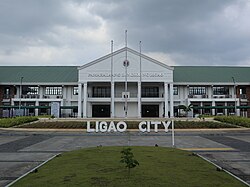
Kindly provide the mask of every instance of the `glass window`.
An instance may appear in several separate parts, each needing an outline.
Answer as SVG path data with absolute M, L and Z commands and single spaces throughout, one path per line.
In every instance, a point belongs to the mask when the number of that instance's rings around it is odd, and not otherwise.
M 227 87 L 213 87 L 213 95 L 229 95 L 229 88 Z
M 78 95 L 78 87 L 74 87 L 73 90 L 73 95 Z
M 10 95 L 10 88 L 9 87 L 5 87 L 4 90 L 4 94 L 6 95 Z
M 10 97 L 10 88 L 8 87 L 4 87 L 4 93 L 3 98 L 5 99 L 9 99 Z
M 205 95 L 206 93 L 206 91 L 205 87 L 189 87 L 189 94 L 192 95 Z
M 179 87 L 175 86 L 173 88 L 173 95 L 178 95 L 178 88 Z
M 93 87 L 93 97 L 110 97 L 111 96 L 111 92 L 110 87 Z
M 246 94 L 246 87 L 241 87 L 240 90 L 240 94 Z
M 22 94 L 25 95 L 38 95 L 38 89 L 40 88 L 33 86 L 23 86 L 22 89 Z
M 142 97 L 159 97 L 159 87 L 142 87 Z
M 46 95 L 62 95 L 62 87 L 46 87 L 45 92 Z

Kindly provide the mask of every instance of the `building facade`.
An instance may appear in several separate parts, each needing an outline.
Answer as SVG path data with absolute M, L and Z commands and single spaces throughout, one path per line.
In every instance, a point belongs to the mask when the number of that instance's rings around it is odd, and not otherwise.
M 49 115 L 53 114 L 57 117 L 69 117 L 90 118 L 94 117 L 113 118 L 170 117 L 181 117 L 185 115 L 180 106 L 193 104 L 193 117 L 199 114 L 212 115 L 227 115 L 250 116 L 250 67 L 227 67 L 205 66 L 179 66 L 171 67 L 167 65 L 131 49 L 126 47 L 79 67 L 73 66 L 26 66 L 28 67 L 4 66 L 0 67 L 0 117 L 6 117 L 24 115 Z

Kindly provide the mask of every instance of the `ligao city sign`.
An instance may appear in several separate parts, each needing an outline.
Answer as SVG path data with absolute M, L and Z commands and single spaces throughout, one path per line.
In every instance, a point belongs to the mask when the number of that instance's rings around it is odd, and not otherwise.
M 108 122 L 104 121 L 95 121 L 94 123 L 94 127 L 92 126 L 91 128 L 91 122 L 89 121 L 87 121 L 87 131 L 88 133 L 92 133 L 97 132 L 95 133 L 102 132 L 102 133 L 109 132 L 126 132 L 127 128 L 128 127 L 126 122 L 122 121 L 116 122 L 112 121 Z M 142 121 L 138 123 L 138 130 L 141 132 L 148 132 L 148 134 L 152 130 L 157 133 L 158 131 L 159 126 L 163 126 L 166 133 L 169 131 L 169 127 L 171 124 L 172 130 L 172 146 L 175 147 L 174 132 L 174 122 L 173 120 L 171 121 Z
M 91 127 L 91 122 L 89 121 L 87 121 L 87 132 L 91 133 L 94 132 L 125 132 L 127 129 L 127 123 L 123 121 L 116 122 L 112 121 L 109 122 L 105 121 L 95 121 L 94 123 L 94 127 Z M 151 132 L 152 129 L 155 132 L 158 132 L 159 127 L 162 126 L 164 127 L 164 131 L 167 132 L 170 130 L 168 129 L 171 123 L 172 123 L 172 129 L 174 128 L 174 124 L 173 121 L 142 121 L 138 123 L 138 128 L 140 132 Z M 152 127 L 154 128 L 151 129 L 151 126 Z

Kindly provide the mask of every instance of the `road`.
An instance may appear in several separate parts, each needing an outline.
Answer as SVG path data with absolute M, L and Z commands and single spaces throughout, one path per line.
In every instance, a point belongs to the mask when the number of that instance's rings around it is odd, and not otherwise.
M 137 132 L 115 133 L 103 134 L 105 133 L 91 134 L 82 131 L 72 132 L 64 132 L 18 131 L 0 130 L 0 186 L 5 186 L 19 177 L 58 153 L 74 150 L 86 147 L 105 146 L 154 146 L 156 143 L 159 146 L 168 147 L 172 147 L 172 141 L 171 134 L 162 132 L 156 133 L 141 133 Z M 238 131 L 219 131 L 179 131 L 175 132 L 175 146 L 178 148 L 195 152 L 229 171 L 250 184 L 250 130 Z

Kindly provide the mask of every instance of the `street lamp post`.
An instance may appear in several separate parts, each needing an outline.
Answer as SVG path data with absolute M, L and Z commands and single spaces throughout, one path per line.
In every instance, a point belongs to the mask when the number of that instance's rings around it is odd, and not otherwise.
M 19 116 L 21 116 L 21 103 L 22 89 L 22 82 L 24 77 L 21 77 L 20 81 L 20 85 L 19 98 Z
M 236 86 L 234 77 L 232 77 L 232 78 L 234 85 L 234 90 L 235 104 L 235 115 L 237 115 L 237 105 L 236 107 L 237 103 L 237 99 L 236 101 L 237 97 L 236 99 L 237 96 L 236 91 Z

